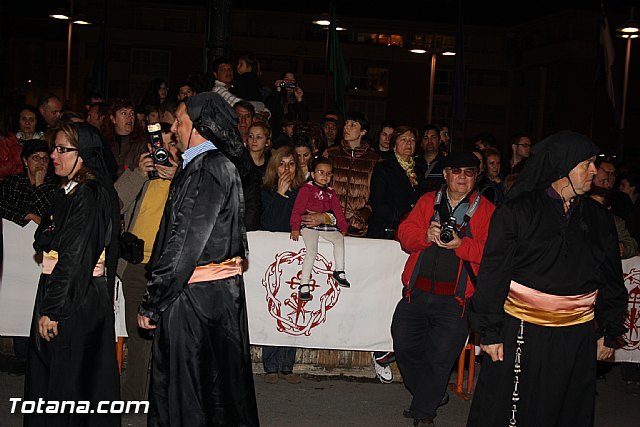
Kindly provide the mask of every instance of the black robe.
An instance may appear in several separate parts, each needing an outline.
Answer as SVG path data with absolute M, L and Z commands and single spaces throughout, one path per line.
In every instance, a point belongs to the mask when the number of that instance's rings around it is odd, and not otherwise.
M 512 393 L 514 389 L 514 366 L 516 342 L 521 320 L 505 314 L 503 307 L 511 280 L 548 294 L 565 296 L 583 294 L 598 290 L 595 308 L 595 321 L 564 327 L 545 327 L 524 322 L 524 342 L 521 349 L 522 371 L 519 375 L 519 396 L 516 418 L 518 426 L 559 425 L 592 426 L 595 392 L 596 338 L 604 336 L 606 346 L 616 348 L 616 337 L 623 334 L 627 294 L 623 281 L 616 229 L 610 213 L 591 199 L 579 196 L 568 214 L 564 214 L 562 201 L 552 189 L 533 191 L 507 201 L 494 212 L 478 276 L 478 282 L 471 306 L 470 319 L 472 328 L 479 333 L 482 344 L 504 343 L 504 362 L 492 362 L 488 355 L 484 359 L 468 421 L 468 426 L 485 426 L 508 425 L 512 412 Z
M 173 180 L 150 262 L 152 274 L 147 293 L 139 311 L 158 325 L 154 335 L 150 398 L 149 426 L 216 425 L 255 426 L 259 425 L 249 350 L 249 343 L 243 281 L 241 275 L 226 279 L 188 284 L 195 267 L 224 261 L 238 256 L 246 259 L 248 247 L 244 223 L 242 183 L 235 167 L 219 150 L 211 150 L 196 156 Z
M 110 212 L 110 197 L 108 191 L 94 179 L 79 185 L 68 194 L 60 191 L 49 214 L 45 215 L 36 233 L 35 248 L 47 252 L 53 250 L 58 252 L 58 261 L 51 274 L 42 274 L 39 281 L 34 310 L 30 338 L 30 347 L 25 385 L 25 400 L 90 401 L 94 410 L 98 401 L 105 400 L 111 401 L 119 400 L 119 381 L 115 351 L 115 337 L 113 304 L 108 291 L 106 277 L 92 277 L 93 271 L 108 239 Z M 47 425 L 120 426 L 120 415 L 87 414 L 69 414 L 67 409 L 67 415 L 54 415 L 49 414 L 25 416 L 25 426 Z M 38 321 L 43 314 L 58 322 L 58 336 L 49 342 L 41 338 L 38 332 Z

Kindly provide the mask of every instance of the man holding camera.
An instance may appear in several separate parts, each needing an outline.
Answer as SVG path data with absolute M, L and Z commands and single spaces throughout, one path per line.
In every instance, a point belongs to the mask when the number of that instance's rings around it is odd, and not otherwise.
M 443 400 L 453 363 L 463 347 L 468 333 L 467 312 L 468 302 L 474 292 L 474 283 L 483 251 L 494 206 L 474 189 L 480 161 L 471 151 L 452 152 L 444 161 L 444 179 L 446 183 L 440 190 L 425 194 L 399 227 L 397 236 L 404 250 L 410 253 L 402 275 L 403 297 L 396 307 L 391 328 L 397 361 L 406 386 L 413 396 L 410 407 L 403 415 L 413 419 L 413 425 L 433 425 L 437 408 Z
M 138 308 L 146 291 L 147 278 L 146 267 L 150 257 L 169 191 L 171 181 L 176 172 L 179 153 L 172 141 L 172 134 L 168 123 L 149 125 L 160 127 L 160 141 L 155 134 L 148 146 L 149 151 L 140 155 L 138 165 L 134 170 L 125 170 L 114 185 L 121 201 L 121 214 L 124 220 L 123 230 L 128 231 L 144 241 L 144 257 L 139 264 L 121 260 L 118 266 L 118 274 L 122 281 L 125 298 L 125 317 L 128 335 L 127 344 L 127 365 L 121 381 L 121 394 L 124 400 L 146 400 L 149 382 L 148 370 L 151 356 L 151 337 L 148 332 L 138 328 L 137 319 Z M 163 155 L 170 152 L 170 156 Z

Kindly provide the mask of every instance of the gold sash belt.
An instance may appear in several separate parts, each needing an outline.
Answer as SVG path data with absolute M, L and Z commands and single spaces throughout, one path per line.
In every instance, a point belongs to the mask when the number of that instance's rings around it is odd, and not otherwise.
M 58 252 L 53 250 L 51 251 L 43 253 L 42 269 L 42 273 L 47 275 L 51 274 L 54 268 L 58 261 Z M 105 252 L 104 249 L 100 256 L 98 261 L 95 266 L 92 275 L 94 277 L 102 277 L 105 273 Z
M 550 327 L 562 327 L 585 323 L 594 319 L 594 306 L 597 294 L 597 290 L 589 293 L 580 295 L 562 296 L 547 294 L 512 281 L 510 285 L 510 290 L 504 305 L 505 312 L 516 318 L 538 325 Z

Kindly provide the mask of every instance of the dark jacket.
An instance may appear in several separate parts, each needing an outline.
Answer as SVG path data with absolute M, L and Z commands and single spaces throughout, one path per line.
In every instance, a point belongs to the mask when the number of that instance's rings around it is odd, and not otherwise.
M 376 164 L 371 179 L 370 203 L 372 212 L 369 222 L 367 237 L 374 238 L 394 238 L 398 226 L 403 218 L 415 205 L 422 194 L 422 189 L 424 185 L 422 176 L 417 175 L 418 185 L 414 188 L 395 155 Z
M 369 205 L 370 189 L 370 182 L 374 167 L 380 159 L 379 155 L 373 151 L 366 142 L 362 142 L 360 147 L 353 150 L 345 140 L 339 145 L 328 148 L 328 156 L 333 165 L 333 187 L 339 197 L 341 205 L 349 226 L 348 235 L 361 237 L 366 236 L 368 223 L 371 213 L 371 209 Z
M 261 192 L 262 210 L 260 221 L 260 230 L 276 232 L 291 232 L 290 218 L 297 195 L 297 190 L 289 190 L 284 197 L 277 193 L 276 189 L 272 189 L 262 188 Z

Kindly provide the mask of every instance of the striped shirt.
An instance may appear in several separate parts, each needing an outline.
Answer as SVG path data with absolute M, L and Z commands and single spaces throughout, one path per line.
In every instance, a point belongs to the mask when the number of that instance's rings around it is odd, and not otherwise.
M 186 168 L 187 164 L 193 160 L 197 156 L 205 152 L 217 149 L 217 147 L 210 141 L 206 141 L 198 145 L 189 148 L 182 154 L 183 161 L 182 165 L 183 169 Z

